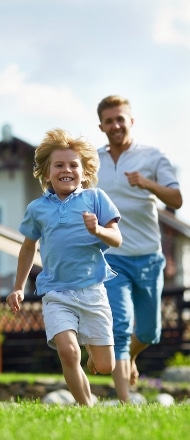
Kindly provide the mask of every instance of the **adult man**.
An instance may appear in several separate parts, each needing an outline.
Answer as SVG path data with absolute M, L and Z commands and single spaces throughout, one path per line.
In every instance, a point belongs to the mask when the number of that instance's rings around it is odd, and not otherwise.
M 100 121 L 100 130 L 107 135 L 108 145 L 99 149 L 100 165 L 98 186 L 106 191 L 121 213 L 120 229 L 123 237 L 123 245 L 117 249 L 111 248 L 106 254 L 106 258 L 111 266 L 119 275 L 112 280 L 105 283 L 113 315 L 116 364 L 113 374 L 117 395 L 121 402 L 127 402 L 129 398 L 129 386 L 137 381 L 138 373 L 136 365 L 136 358 L 138 354 L 151 344 L 158 343 L 160 339 L 161 329 L 161 296 L 163 288 L 163 272 L 165 265 L 165 259 L 162 253 L 156 198 L 160 199 L 164 204 L 174 209 L 180 208 L 182 204 L 182 198 L 175 172 L 166 156 L 157 149 L 135 143 L 132 138 L 131 131 L 134 121 L 131 112 L 130 102 L 125 98 L 118 96 L 108 96 L 99 103 L 97 111 Z

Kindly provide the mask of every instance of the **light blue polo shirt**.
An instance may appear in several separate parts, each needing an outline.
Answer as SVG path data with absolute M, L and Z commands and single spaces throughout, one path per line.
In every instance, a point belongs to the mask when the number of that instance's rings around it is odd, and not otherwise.
M 23 235 L 31 239 L 40 241 L 40 251 L 43 269 L 37 276 L 36 283 L 37 295 L 41 295 L 51 290 L 79 289 L 94 284 L 108 280 L 116 275 L 111 269 L 104 257 L 104 253 L 109 247 L 97 237 L 89 233 L 84 223 L 82 214 L 85 210 L 90 213 L 95 213 L 101 226 L 105 226 L 110 220 L 115 219 L 117 223 L 120 219 L 120 213 L 113 203 L 103 190 L 98 188 L 86 189 L 78 188 L 63 201 L 58 198 L 57 195 L 47 191 L 39 198 L 33 201 L 28 205 L 22 222 L 21 223 L 19 230 Z

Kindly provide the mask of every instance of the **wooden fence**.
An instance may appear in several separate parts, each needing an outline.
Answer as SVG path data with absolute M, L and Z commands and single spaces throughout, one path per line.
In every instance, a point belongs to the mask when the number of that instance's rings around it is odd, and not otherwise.
M 168 359 L 174 356 L 175 353 L 180 352 L 186 355 L 190 354 L 190 301 L 189 297 L 190 293 L 190 289 L 185 288 L 170 289 L 164 289 L 162 297 L 162 331 L 160 343 L 150 346 L 139 355 L 138 360 L 138 365 L 140 373 L 147 373 L 161 371 L 165 368 Z
M 15 315 L 11 313 L 3 298 L 1 299 L 0 306 L 0 372 L 25 372 L 48 373 L 61 373 L 61 366 L 56 351 L 50 349 L 47 345 L 42 316 L 41 311 L 41 301 L 39 297 L 32 296 L 28 296 L 23 303 L 21 311 Z M 141 374 L 150 374 L 162 371 L 166 364 L 167 359 L 172 357 L 177 352 L 181 352 L 184 354 L 190 354 L 190 300 L 188 296 L 190 289 L 182 288 L 172 289 L 164 289 L 162 299 L 162 334 L 160 343 L 151 346 L 139 355 L 138 360 L 138 367 Z M 86 352 L 82 348 L 82 362 L 85 366 L 86 358 Z

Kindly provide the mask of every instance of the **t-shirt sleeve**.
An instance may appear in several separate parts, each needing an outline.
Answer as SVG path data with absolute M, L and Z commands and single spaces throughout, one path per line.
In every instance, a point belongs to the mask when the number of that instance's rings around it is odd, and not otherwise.
M 37 240 L 41 237 L 41 233 L 40 226 L 35 218 L 34 213 L 34 208 L 33 203 L 32 203 L 27 206 L 27 207 L 22 221 L 19 228 L 19 232 L 24 235 L 24 236 L 29 238 L 32 240 Z
M 95 201 L 95 212 L 97 216 L 100 225 L 105 226 L 109 221 L 114 220 L 118 223 L 120 220 L 121 216 L 119 211 L 108 195 L 102 190 L 96 187 L 96 191 L 97 197 Z
M 176 176 L 176 172 L 174 167 L 171 163 L 167 156 L 157 150 L 155 150 L 156 158 L 156 181 L 161 185 L 175 188 L 179 188 L 179 184 L 178 180 Z

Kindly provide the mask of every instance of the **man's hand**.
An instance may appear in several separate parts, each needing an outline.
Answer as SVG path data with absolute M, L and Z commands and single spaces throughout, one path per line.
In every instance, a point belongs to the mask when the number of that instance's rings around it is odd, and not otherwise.
M 21 290 L 18 290 L 14 291 L 7 296 L 6 301 L 10 308 L 13 313 L 15 313 L 19 311 L 20 309 L 20 302 L 22 302 L 24 298 L 24 292 Z
M 126 177 L 127 176 L 129 184 L 132 186 L 137 186 L 142 189 L 147 189 L 147 187 L 148 179 L 143 176 L 143 175 L 138 172 L 129 172 L 131 173 L 125 172 Z

